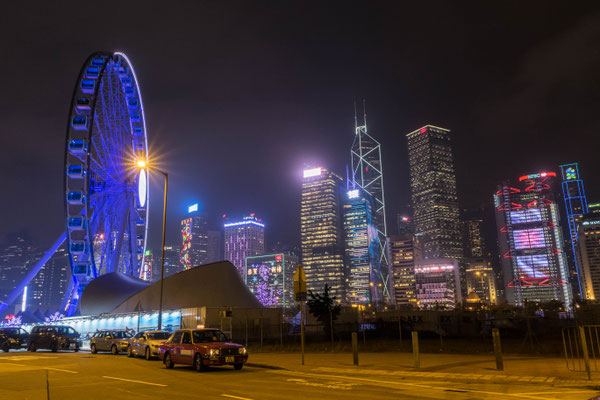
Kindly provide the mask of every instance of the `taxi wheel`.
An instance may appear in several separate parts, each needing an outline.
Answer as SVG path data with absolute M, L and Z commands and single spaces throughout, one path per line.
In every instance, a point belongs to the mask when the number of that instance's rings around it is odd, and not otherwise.
M 243 367 L 243 363 L 236 363 L 238 364 L 234 364 L 234 369 L 237 370 L 241 370 Z
M 2 346 L 2 350 L 5 352 L 9 352 L 10 348 L 9 344 L 7 343 L 9 342 L 4 342 Z
M 91 347 L 91 352 L 92 354 L 96 354 L 97 353 L 97 349 L 95 344 L 92 344 Z
M 171 357 L 169 353 L 166 353 L 164 359 L 165 368 L 170 369 L 174 367 L 174 363 L 172 362 Z
M 116 345 L 113 344 L 111 347 L 111 352 L 113 355 L 117 355 L 119 353 Z
M 206 365 L 205 367 L 202 361 L 202 358 L 200 354 L 196 354 L 195 358 L 194 359 L 194 368 L 197 372 L 201 372 L 206 370 Z
M 36 348 L 34 343 L 30 343 L 29 347 L 29 351 L 32 352 L 36 352 Z
M 55 342 L 51 344 L 50 348 L 52 352 L 57 352 L 58 350 L 58 344 Z
M 129 358 L 134 357 L 133 351 L 131 345 L 127 347 L 127 354 Z
M 150 360 L 151 358 L 151 354 L 150 349 L 151 348 L 147 347 L 145 349 L 145 358 L 146 360 Z

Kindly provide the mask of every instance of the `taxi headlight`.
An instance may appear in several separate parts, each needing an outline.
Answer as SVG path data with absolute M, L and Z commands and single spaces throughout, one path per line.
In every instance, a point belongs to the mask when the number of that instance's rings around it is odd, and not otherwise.
M 238 350 L 239 354 L 245 355 L 246 353 L 247 355 L 247 349 L 244 347 L 240 347 Z
M 209 349 L 209 354 L 210 356 L 219 355 L 220 352 L 219 349 Z

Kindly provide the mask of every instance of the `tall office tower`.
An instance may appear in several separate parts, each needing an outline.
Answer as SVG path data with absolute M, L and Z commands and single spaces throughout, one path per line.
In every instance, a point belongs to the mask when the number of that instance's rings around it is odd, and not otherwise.
M 578 225 L 578 248 L 580 256 L 580 279 L 582 286 L 582 294 L 584 299 L 589 300 L 595 300 L 600 299 L 600 214 L 589 213 L 579 220 Z
M 50 259 L 41 269 L 36 276 L 28 286 L 27 307 L 34 309 L 39 308 L 43 311 L 57 312 L 61 309 L 66 289 L 71 278 L 71 274 L 69 257 L 64 243 L 54 254 Z M 42 255 L 38 254 L 35 261 L 39 260 Z
M 180 261 L 181 250 L 179 246 L 165 246 L 164 253 L 164 275 L 165 277 L 184 271 L 183 266 Z M 160 265 L 161 261 L 159 257 L 157 260 L 157 268 L 156 275 L 160 278 Z
M 411 308 L 417 306 L 417 302 L 415 288 L 415 274 L 414 270 L 416 261 L 422 261 L 419 257 L 420 242 L 411 234 L 393 235 L 389 237 L 390 259 L 392 274 L 392 280 L 395 303 L 399 308 Z
M 583 215 L 588 213 L 588 207 L 583 182 L 580 177 L 577 163 L 560 165 L 562 177 L 562 187 L 566 213 L 569 236 L 571 244 L 570 263 L 572 267 L 570 270 L 570 281 L 573 288 L 577 290 L 578 297 L 584 298 L 584 287 L 580 278 L 584 275 L 580 272 L 578 256 L 578 222 L 582 219 Z
M 345 241 L 345 279 L 346 283 L 345 294 L 345 299 L 347 303 L 354 305 L 374 304 L 383 301 L 383 286 L 381 268 L 381 249 L 377 227 L 375 223 L 375 210 L 372 196 L 361 189 L 352 189 L 347 192 L 343 207 L 343 221 Z
M 31 240 L 26 234 L 16 233 L 7 236 L 0 255 L 0 301 L 4 299 L 16 286 L 34 264 L 36 252 Z
M 462 301 L 462 295 L 459 283 L 459 274 L 458 261 L 453 258 L 441 258 L 439 259 L 428 259 L 421 261 L 415 263 L 415 284 L 417 301 L 419 308 L 426 309 L 455 309 Z
M 467 294 L 467 302 L 480 302 L 488 305 L 497 303 L 497 296 L 494 272 L 489 261 L 484 259 L 477 260 L 468 260 L 465 270 Z
M 211 263 L 221 261 L 224 259 L 223 250 L 223 243 L 222 232 L 218 231 L 210 230 L 208 233 L 207 263 Z
M 263 255 L 265 247 L 264 238 L 264 233 L 265 225 L 253 213 L 248 216 L 244 217 L 240 220 L 228 220 L 224 225 L 224 250 L 225 259 L 235 265 L 243 280 L 246 275 L 245 266 L 245 259 L 248 257 Z
M 480 258 L 486 256 L 483 226 L 483 214 L 481 210 L 463 210 L 461 218 L 461 225 L 464 251 L 464 255 L 467 259 Z
M 427 125 L 417 130 L 407 134 L 413 209 L 414 213 L 415 235 L 423 242 L 424 259 L 435 258 L 453 258 L 460 260 L 463 256 L 459 217 L 458 200 L 450 130 Z
M 188 218 L 181 221 L 182 249 L 181 248 L 180 261 L 184 270 L 197 266 L 206 264 L 208 261 L 208 224 L 206 215 L 198 211 L 198 205 L 197 203 L 188 207 Z
M 403 236 L 406 235 L 411 235 L 415 233 L 415 228 L 414 221 L 412 215 L 408 215 L 404 213 L 397 213 L 397 235 Z
M 331 289 L 331 295 L 336 296 L 338 303 L 344 299 L 344 244 L 341 209 L 342 178 L 324 168 L 312 168 L 303 171 L 301 207 L 301 259 L 303 268 L 307 278 L 307 289 L 316 293 L 322 293 L 326 282 Z
M 246 284 L 263 306 L 272 307 L 281 307 L 285 310 L 291 305 L 294 300 L 293 295 L 293 275 L 298 265 L 299 260 L 297 256 L 289 253 L 278 253 L 274 254 L 246 257 L 245 262 L 245 268 L 246 274 L 244 278 Z
M 498 234 L 498 243 L 501 256 L 506 299 L 511 304 L 521 306 L 527 301 L 544 302 L 555 300 L 562 301 L 567 309 L 571 308 L 573 299 L 569 279 L 568 267 L 560 221 L 556 176 L 555 172 L 543 172 L 519 177 L 519 188 L 510 187 L 508 183 L 501 184 L 494 196 Z
M 390 272 L 388 258 L 386 210 L 385 201 L 381 152 L 381 144 L 376 140 L 367 132 L 366 115 L 366 110 L 363 115 L 363 124 L 359 126 L 355 112 L 355 135 L 351 150 L 352 180 L 355 186 L 371 195 L 373 199 L 375 211 L 375 222 L 378 232 L 378 237 L 381 249 L 380 254 L 380 262 L 381 266 L 379 279 L 382 283 L 384 300 L 391 300 L 389 277 Z M 363 99 L 363 110 L 365 110 L 365 104 Z

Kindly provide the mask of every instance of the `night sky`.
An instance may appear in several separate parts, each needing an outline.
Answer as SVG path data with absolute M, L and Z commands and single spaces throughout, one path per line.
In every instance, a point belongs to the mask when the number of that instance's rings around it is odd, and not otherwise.
M 600 2 L 531 1 L 495 2 L 362 1 L 305 1 L 129 2 L 30 2 L 28 7 L 4 2 L 0 11 L 0 162 L 2 185 L 0 200 L 0 239 L 10 232 L 26 230 L 44 247 L 64 230 L 63 188 L 65 129 L 72 92 L 80 67 L 90 53 L 101 49 L 126 51 L 135 67 L 143 96 L 152 154 L 170 175 L 167 243 L 178 241 L 179 222 L 189 204 L 197 201 L 217 222 L 223 213 L 233 215 L 254 212 L 267 223 L 267 242 L 299 243 L 299 212 L 301 173 L 304 163 L 322 165 L 344 174 L 353 138 L 353 101 L 367 98 L 369 132 L 382 143 L 385 185 L 389 217 L 400 206 L 410 201 L 405 134 L 427 123 L 451 129 L 455 136 L 455 155 L 461 207 L 475 207 L 490 202 L 496 184 L 502 180 L 557 167 L 560 163 L 579 162 L 590 200 L 600 201 L 600 178 L 598 162 L 600 121 Z M 154 249 L 159 248 L 163 183 L 156 175 L 152 188 L 151 242 Z

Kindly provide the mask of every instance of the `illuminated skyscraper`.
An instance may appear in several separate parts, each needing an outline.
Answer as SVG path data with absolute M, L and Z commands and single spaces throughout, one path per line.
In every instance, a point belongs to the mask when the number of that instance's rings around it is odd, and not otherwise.
M 424 258 L 453 258 L 459 260 L 463 257 L 463 252 L 460 228 L 458 200 L 450 130 L 429 125 L 407 134 L 413 209 L 414 213 L 415 233 L 423 245 Z
M 355 135 L 351 150 L 352 179 L 356 187 L 363 190 L 372 196 L 375 210 L 374 221 L 378 231 L 379 246 L 382 250 L 379 252 L 381 268 L 377 271 L 379 275 L 378 279 L 382 284 L 382 288 L 384 299 L 391 300 L 389 277 L 389 264 L 388 260 L 386 212 L 381 149 L 380 143 L 371 136 L 367 130 L 366 117 L 366 110 L 363 115 L 363 124 L 359 126 L 355 112 Z M 363 99 L 363 109 L 365 104 Z
M 183 271 L 183 266 L 180 262 L 180 257 L 181 251 L 178 246 L 165 246 L 164 255 L 164 269 L 165 267 L 164 276 L 166 277 Z M 160 259 L 158 259 L 156 263 L 160 265 Z M 158 271 L 158 275 L 160 279 L 160 271 Z
M 412 307 L 417 306 L 415 283 L 415 272 L 414 270 L 416 261 L 422 261 L 419 256 L 420 250 L 420 244 L 413 234 L 405 234 L 403 235 L 393 235 L 389 237 L 390 257 L 392 276 L 393 292 L 396 305 L 401 308 Z
M 337 296 L 337 301 L 341 302 L 344 298 L 344 240 L 343 236 L 341 206 L 342 179 L 337 175 L 323 168 L 305 169 L 303 173 L 301 208 L 301 260 L 307 279 L 307 289 L 316 293 L 322 293 L 326 282 L 331 288 L 331 295 Z
M 275 254 L 247 257 L 245 261 L 245 272 L 246 270 L 245 282 L 250 290 L 257 298 L 263 306 L 270 307 L 282 307 L 284 310 L 290 306 L 294 300 L 293 297 L 293 275 L 298 265 L 298 256 L 287 253 L 278 253 Z
M 71 277 L 70 263 L 68 254 L 66 250 L 66 245 L 63 244 L 53 255 L 50 259 L 41 269 L 29 285 L 27 299 L 27 307 L 33 309 L 39 308 L 43 311 L 49 310 L 51 313 L 61 309 L 64 296 Z M 40 258 L 42 254 L 39 254 L 36 260 Z
M 208 233 L 208 241 L 207 258 L 207 262 L 210 263 L 224 260 L 223 247 L 223 241 L 222 232 L 218 231 L 210 230 Z
M 583 298 L 587 300 L 596 300 L 600 299 L 600 214 L 587 214 L 578 222 L 578 249 L 580 253 L 580 268 L 581 274 L 580 279 L 583 290 L 582 289 Z
M 182 248 L 180 255 L 180 262 L 184 270 L 190 269 L 190 268 L 208 263 L 208 224 L 206 215 L 198 211 L 198 203 L 188 207 L 188 218 L 181 221 Z
M 372 196 L 360 189 L 352 189 L 347 192 L 343 207 L 343 221 L 345 240 L 345 258 L 346 302 L 353 304 L 369 304 L 383 301 L 383 286 L 381 270 L 381 248 L 377 228 L 375 224 L 375 214 Z
M 580 178 L 578 168 L 578 164 L 574 163 L 560 166 L 562 177 L 562 187 L 571 245 L 570 262 L 573 267 L 570 271 L 570 282 L 581 296 L 585 296 L 583 282 L 577 277 L 582 277 L 579 266 L 578 253 L 578 225 L 584 214 L 588 214 L 588 207 L 583 182 Z
M 478 210 L 464 210 L 461 221 L 464 255 L 467 259 L 480 258 L 486 256 L 484 235 L 483 228 L 483 220 L 482 211 Z
M 156 280 L 156 276 L 154 268 L 155 264 L 154 262 L 154 258 L 152 250 L 147 249 L 144 255 L 142 267 L 141 279 L 146 281 L 151 282 Z M 158 264 L 160 270 L 160 263 L 161 261 L 160 258 Z M 160 271 L 158 271 L 158 278 L 160 278 Z
M 253 213 L 248 216 L 244 217 L 240 220 L 228 220 L 224 224 L 224 250 L 225 259 L 235 265 L 243 280 L 246 275 L 245 266 L 245 258 L 264 254 L 264 233 L 265 225 Z
M 519 177 L 519 188 L 512 187 L 507 183 L 500 185 L 494 196 L 498 234 L 498 243 L 502 259 L 505 294 L 509 303 L 520 306 L 526 301 L 545 302 L 553 300 L 562 301 L 569 310 L 572 305 L 572 298 L 567 261 L 560 221 L 558 202 L 560 198 L 557 192 L 558 186 L 555 172 L 543 172 Z

